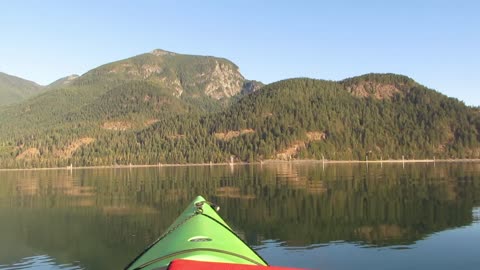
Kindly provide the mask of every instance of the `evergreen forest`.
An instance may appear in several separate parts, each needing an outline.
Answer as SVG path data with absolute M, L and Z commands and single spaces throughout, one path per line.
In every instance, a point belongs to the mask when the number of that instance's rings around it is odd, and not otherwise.
M 222 58 L 181 55 L 159 50 L 146 54 L 102 66 L 70 80 L 59 80 L 36 95 L 19 103 L 0 106 L 0 168 L 62 167 L 67 166 L 141 165 L 203 163 L 252 162 L 268 160 L 324 159 L 329 160 L 453 159 L 480 158 L 480 110 L 428 88 L 405 76 L 393 74 L 369 74 L 339 81 L 329 81 L 304 78 L 289 79 L 266 85 L 243 78 L 234 64 Z

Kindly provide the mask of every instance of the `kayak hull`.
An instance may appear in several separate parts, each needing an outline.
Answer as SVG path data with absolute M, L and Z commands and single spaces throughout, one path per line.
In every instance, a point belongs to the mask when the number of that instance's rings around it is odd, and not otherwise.
M 163 235 L 152 244 L 142 253 L 126 268 L 127 270 L 140 269 L 158 269 L 168 266 L 170 262 L 176 259 L 182 259 L 211 262 L 256 265 L 268 265 L 261 257 L 239 238 L 225 222 L 216 212 L 213 206 L 202 197 L 198 195 L 188 206 L 184 211 L 167 230 Z

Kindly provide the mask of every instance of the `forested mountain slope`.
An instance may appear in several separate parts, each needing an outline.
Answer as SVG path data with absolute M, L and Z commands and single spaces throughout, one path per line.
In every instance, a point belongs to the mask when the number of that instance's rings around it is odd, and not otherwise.
M 96 136 L 106 130 L 134 130 L 150 125 L 167 116 L 220 110 L 230 103 L 231 97 L 243 95 L 258 89 L 263 84 L 244 79 L 236 65 L 225 59 L 207 56 L 185 55 L 159 50 L 154 51 L 98 67 L 80 76 L 73 75 L 58 80 L 47 87 L 48 91 L 14 106 L 0 109 L 0 137 L 2 144 L 13 145 L 41 141 L 50 141 L 49 137 L 55 137 L 55 146 L 66 145 L 75 138 L 87 136 Z
M 20 102 L 38 93 L 43 87 L 31 81 L 26 80 L 13 76 L 0 72 L 0 106 L 7 105 Z
M 230 130 L 254 129 L 255 133 L 233 139 L 229 143 L 231 151 L 245 159 L 245 148 L 254 149 L 258 157 L 265 158 L 293 158 L 364 159 L 367 154 L 372 159 L 424 158 L 443 157 L 479 157 L 479 114 L 462 103 L 421 86 L 407 77 L 389 74 L 370 74 L 338 82 L 334 82 L 305 79 L 296 79 L 283 81 L 266 86 L 259 93 L 255 93 L 243 99 L 213 121 L 212 129 L 216 132 Z
M 407 77 L 393 74 L 369 74 L 337 82 L 308 79 L 290 79 L 266 85 L 259 91 L 239 96 L 233 101 L 208 111 L 190 100 L 185 100 L 172 94 L 172 88 L 164 85 L 158 87 L 158 82 L 146 80 L 133 80 L 105 91 L 90 103 L 81 105 L 58 118 L 64 124 L 51 126 L 42 133 L 28 132 L 2 132 L 1 167 L 62 166 L 72 164 L 76 166 L 95 165 L 220 162 L 229 161 L 232 155 L 236 161 L 249 162 L 270 159 L 298 159 L 363 160 L 368 156 L 370 160 L 380 159 L 447 158 L 480 158 L 480 115 L 478 110 L 423 86 Z

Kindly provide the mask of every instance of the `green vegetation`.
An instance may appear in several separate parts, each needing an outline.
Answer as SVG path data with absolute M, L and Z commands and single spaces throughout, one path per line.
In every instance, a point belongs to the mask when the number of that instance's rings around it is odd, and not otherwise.
M 33 82 L 29 81 L 13 76 L 0 72 L 0 106 L 12 104 L 17 103 L 26 99 L 38 93 L 43 87 Z
M 233 63 L 221 58 L 182 55 L 156 50 L 151 53 L 104 65 L 81 76 L 58 80 L 48 91 L 14 106 L 0 108 L 0 167 L 35 167 L 145 164 L 227 162 L 232 155 L 236 161 L 250 162 L 268 159 L 295 159 L 372 160 L 389 159 L 474 158 L 480 157 L 480 114 L 478 108 L 467 107 L 461 102 L 424 87 L 407 77 L 393 74 L 369 74 L 338 82 L 307 79 L 290 79 L 264 86 L 258 82 L 245 80 Z
M 226 162 L 231 155 L 242 161 L 253 161 L 265 159 L 276 158 L 276 154 L 301 141 L 306 145 L 290 158 L 364 159 L 367 154 L 371 160 L 375 159 L 428 158 L 457 158 L 478 157 L 478 119 L 472 110 L 459 102 L 427 89 L 417 84 L 413 87 L 389 100 L 378 100 L 371 97 L 363 98 L 354 97 L 338 83 L 306 79 L 294 79 L 268 85 L 260 91 L 243 98 L 224 111 L 204 116 L 188 116 L 165 119 L 150 128 L 125 136 L 131 139 L 129 146 L 138 143 L 132 148 L 118 147 L 114 155 L 119 163 L 131 162 L 142 164 L 171 163 Z M 215 133 L 240 130 L 251 129 L 255 131 L 226 141 L 214 138 Z M 313 131 L 324 133 L 326 138 L 318 141 L 309 141 L 306 133 Z M 115 149 L 110 138 L 98 145 L 109 145 L 108 149 Z M 140 153 L 132 159 L 121 153 L 133 153 Z

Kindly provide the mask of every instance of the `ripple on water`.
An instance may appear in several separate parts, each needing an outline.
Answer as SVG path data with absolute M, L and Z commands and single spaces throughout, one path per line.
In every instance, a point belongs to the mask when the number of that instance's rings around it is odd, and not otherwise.
M 472 209 L 473 223 L 480 223 L 480 207 L 479 207 Z
M 26 257 L 17 262 L 13 263 L 14 264 L 6 265 L 0 264 L 0 270 L 5 270 L 34 269 L 38 270 L 47 269 L 59 269 L 74 270 L 85 269 L 80 266 L 78 262 L 67 264 L 58 264 L 55 259 L 47 255 L 35 255 L 37 256 Z

